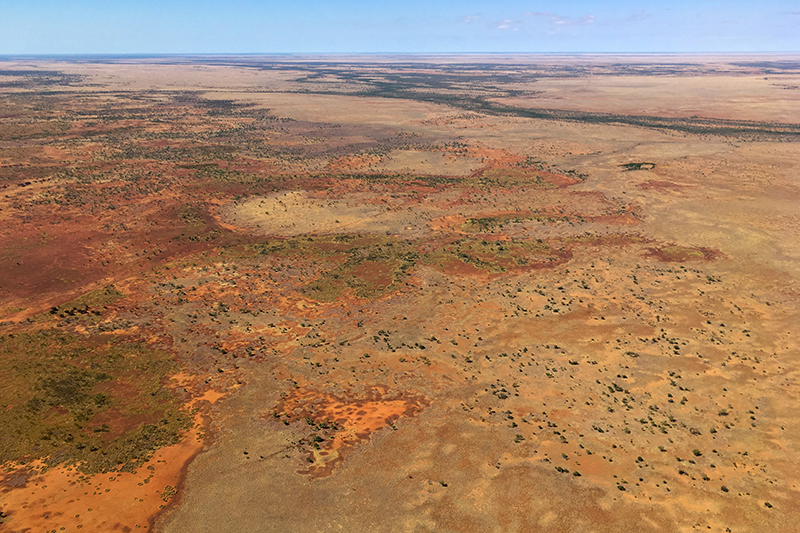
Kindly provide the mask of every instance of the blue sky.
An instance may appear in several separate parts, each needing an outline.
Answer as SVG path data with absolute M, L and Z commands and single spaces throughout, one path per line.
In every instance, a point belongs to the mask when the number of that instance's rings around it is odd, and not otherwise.
M 531 1 L 441 0 L 367 1 L 267 0 L 147 0 L 123 2 L 112 0 L 0 0 L 0 54 L 193 53 L 305 53 L 398 52 L 421 53 L 477 52 L 725 52 L 800 51 L 800 0 L 588 1 Z

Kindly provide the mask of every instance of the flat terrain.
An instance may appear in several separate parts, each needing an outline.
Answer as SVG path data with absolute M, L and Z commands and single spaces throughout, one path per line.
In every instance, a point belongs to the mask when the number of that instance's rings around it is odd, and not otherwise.
M 389 532 L 668 531 L 800 531 L 800 336 L 800 56 L 499 56 L 90 58 L 67 61 L 7 59 L 0 62 L 0 482 L 0 531 L 385 531 Z

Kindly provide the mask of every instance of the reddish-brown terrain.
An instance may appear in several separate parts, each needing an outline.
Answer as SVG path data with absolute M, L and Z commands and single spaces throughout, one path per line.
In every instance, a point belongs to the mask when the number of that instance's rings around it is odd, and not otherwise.
M 797 325 L 800 321 L 799 115 L 797 57 L 441 57 L 398 63 L 385 59 L 213 58 L 88 61 L 5 61 L 0 72 L 0 497 L 0 531 L 503 531 L 795 531 L 800 520 L 800 431 L 794 404 L 800 395 Z

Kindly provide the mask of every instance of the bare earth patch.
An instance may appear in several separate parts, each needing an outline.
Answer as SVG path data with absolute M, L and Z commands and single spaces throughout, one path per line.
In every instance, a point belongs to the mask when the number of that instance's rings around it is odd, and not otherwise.
M 298 471 L 313 479 L 332 475 L 335 467 L 344 460 L 350 448 L 369 440 L 371 434 L 386 427 L 395 428 L 394 423 L 403 417 L 413 417 L 423 410 L 429 403 L 424 397 L 405 394 L 387 394 L 387 391 L 377 388 L 357 396 L 346 396 L 326 395 L 309 391 L 296 391 L 283 397 L 275 412 L 275 418 L 291 422 L 304 419 L 312 429 L 320 432 L 309 437 L 306 446 L 309 450 L 306 467 Z

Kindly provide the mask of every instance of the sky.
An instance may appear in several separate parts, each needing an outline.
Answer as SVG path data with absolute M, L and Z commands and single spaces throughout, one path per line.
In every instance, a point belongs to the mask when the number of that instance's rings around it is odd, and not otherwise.
M 61 54 L 360 53 L 450 53 L 491 52 L 566 53 L 589 52 L 800 52 L 800 0 L 609 0 L 548 1 L 474 0 L 327 0 L 129 0 L 0 0 L 0 55 Z

